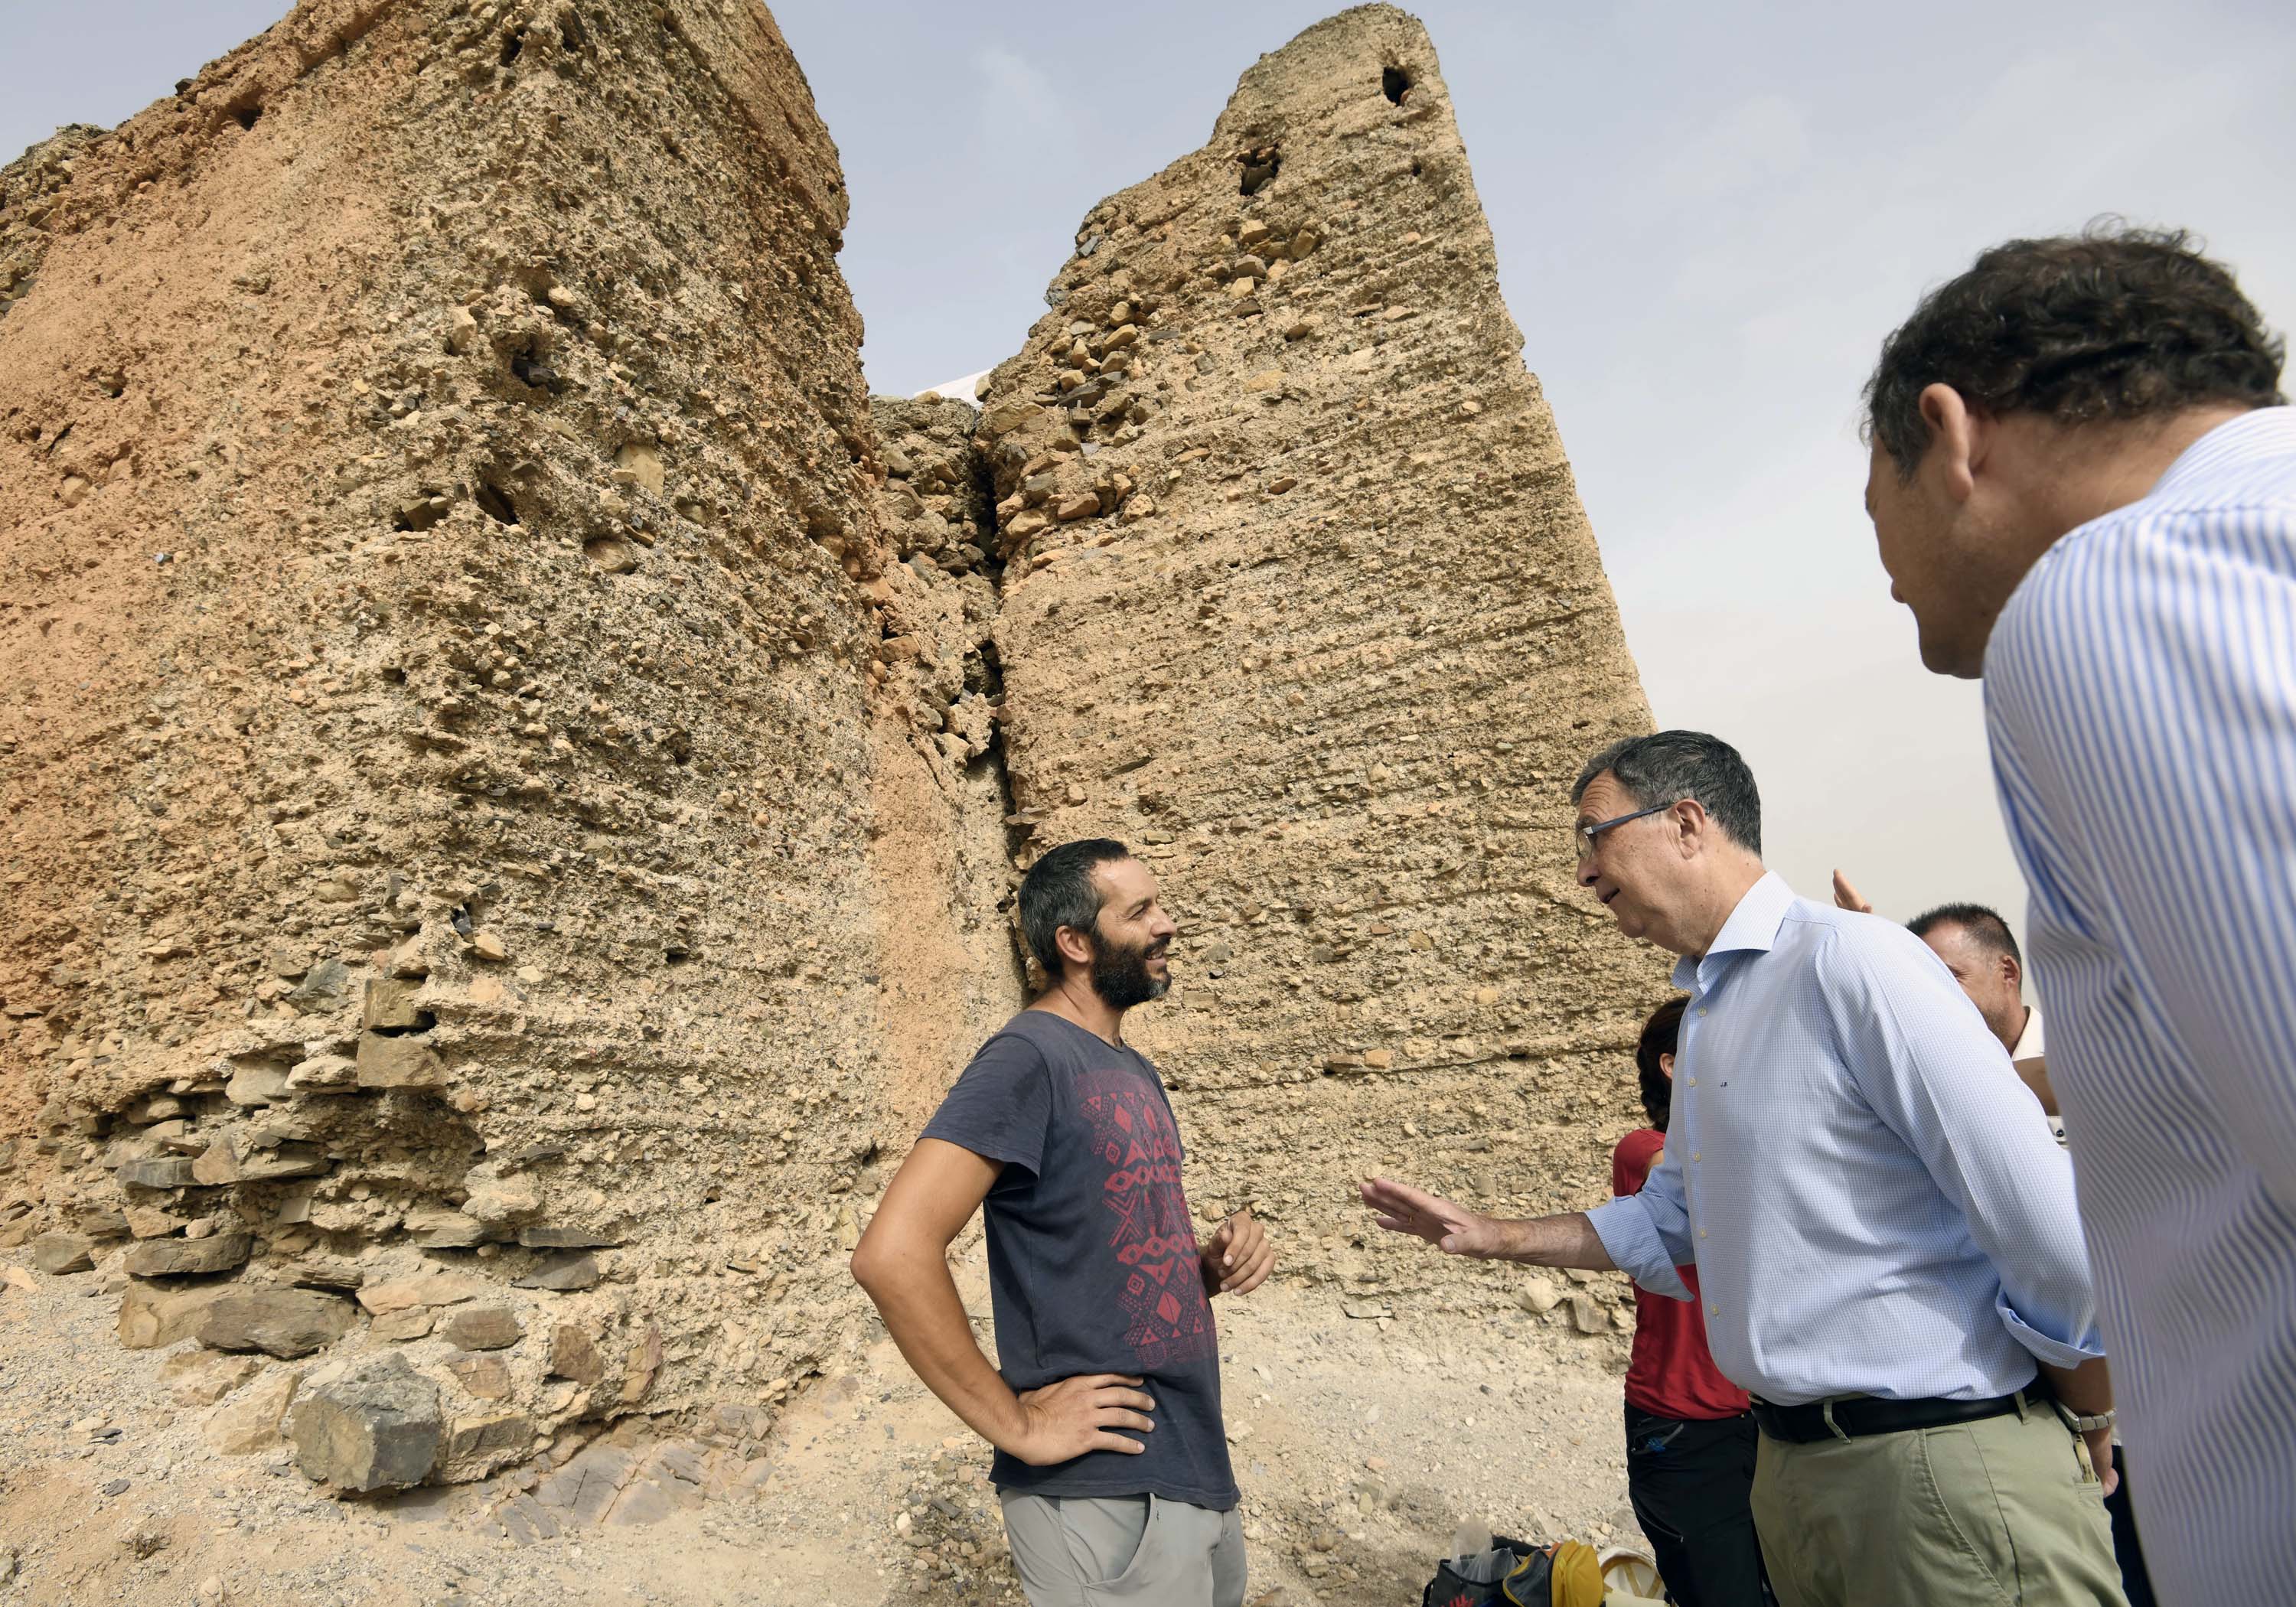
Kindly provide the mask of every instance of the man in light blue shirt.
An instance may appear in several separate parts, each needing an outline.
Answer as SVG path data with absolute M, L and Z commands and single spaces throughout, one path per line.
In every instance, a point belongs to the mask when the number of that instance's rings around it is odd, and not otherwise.
M 1752 1502 L 1767 1565 L 1785 1607 L 1890 1607 L 1966 1601 L 2121 1604 L 2098 1469 L 2110 1470 L 2109 1392 L 2067 1158 L 1978 1012 L 1928 947 L 1895 923 L 1801 899 L 1760 863 L 1759 792 L 1735 750 L 1704 734 L 1674 731 L 1620 742 L 1590 759 L 1574 791 L 1579 876 L 1622 930 L 1681 955 L 1674 980 L 1686 991 L 1667 1152 L 1643 1191 L 1581 1214 L 1497 1221 L 1385 1179 L 1362 1187 L 1382 1224 L 1455 1253 L 1630 1273 L 1645 1289 L 1686 1299 L 1677 1265 L 1696 1265 L 1716 1365 L 1755 1398 L 1760 1440 Z
M 1893 594 L 1915 612 L 1923 662 L 1937 673 L 1981 678 L 2004 821 L 2031 891 L 2027 932 L 2049 1029 L 2049 1075 L 2063 1112 L 2121 1394 L 2130 1491 L 2155 1591 L 2171 1607 L 2296 1599 L 2296 418 L 2280 392 L 2284 351 L 2228 272 L 2175 234 L 2111 230 L 2001 245 L 1930 296 L 1886 344 L 1870 387 L 1868 503 Z

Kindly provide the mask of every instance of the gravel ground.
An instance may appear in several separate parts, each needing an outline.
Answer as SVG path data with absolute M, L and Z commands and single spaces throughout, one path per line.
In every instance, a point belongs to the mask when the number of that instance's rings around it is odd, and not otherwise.
M 406 1607 L 554 1603 L 1019 1603 L 981 1445 L 924 1391 L 883 1340 L 808 1388 L 775 1425 L 764 1478 L 639 1527 L 581 1527 L 521 1545 L 493 1514 L 515 1480 L 368 1500 L 330 1499 L 298 1474 L 284 1444 L 226 1455 L 212 1443 L 268 1372 L 184 1345 L 169 1351 L 122 1351 L 110 1332 L 117 1302 L 99 1273 L 55 1277 L 28 1272 L 0 1284 L 0 1603 L 143 1604 L 293 1602 Z M 1618 1417 L 1620 1337 L 1585 1338 L 1513 1315 L 1414 1314 L 1401 1304 L 1388 1322 L 1348 1318 L 1334 1289 L 1276 1283 L 1222 1308 L 1227 1414 L 1251 1542 L 1252 1600 L 1267 1607 L 1411 1603 L 1460 1522 L 1480 1521 L 1511 1532 L 1639 1544 L 1625 1499 Z M 976 1247 L 962 1278 L 973 1309 L 984 1310 Z

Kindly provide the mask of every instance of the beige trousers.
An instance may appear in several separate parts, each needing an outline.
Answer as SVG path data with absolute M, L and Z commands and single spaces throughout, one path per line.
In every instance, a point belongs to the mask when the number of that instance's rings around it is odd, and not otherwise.
M 1241 1607 L 1246 1586 L 1245 1548 L 1239 1510 L 1220 1512 L 1148 1495 L 1103 1498 L 1063 1497 L 1004 1492 L 1000 1496 L 1010 1547 L 1031 1607 L 1091 1607 L 1120 1603 L 1136 1607 Z
M 2022 1417 L 2013 1413 L 1970 1423 L 1804 1445 L 1761 1438 L 1751 1493 L 1752 1509 L 1769 1578 L 1784 1607 L 2126 1607 L 2101 1490 L 2082 1443 L 2048 1404 L 2038 1403 Z

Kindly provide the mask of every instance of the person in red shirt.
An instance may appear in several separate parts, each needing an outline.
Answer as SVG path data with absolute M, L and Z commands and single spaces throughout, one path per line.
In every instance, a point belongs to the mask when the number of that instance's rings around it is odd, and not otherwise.
M 1686 1607 L 1760 1607 L 1771 1601 L 1750 1502 L 1759 1439 L 1746 1393 L 1718 1372 L 1708 1348 L 1694 1266 L 1677 1268 L 1693 1298 L 1685 1302 L 1636 1288 L 1636 1326 L 1624 1392 L 1629 1498 L 1666 1586 L 1669 1600 Z M 1636 1053 L 1642 1099 L 1651 1125 L 1623 1136 L 1612 1157 L 1612 1190 L 1619 1196 L 1638 1193 L 1662 1154 L 1669 1112 L 1672 1070 L 1685 1001 L 1679 997 L 1660 1006 L 1643 1029 Z

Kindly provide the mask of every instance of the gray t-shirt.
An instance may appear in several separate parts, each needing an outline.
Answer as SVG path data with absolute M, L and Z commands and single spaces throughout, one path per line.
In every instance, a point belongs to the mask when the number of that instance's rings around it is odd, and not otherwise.
M 978 1052 L 922 1134 L 1004 1164 L 984 1202 L 993 1311 L 1003 1378 L 1018 1393 L 1084 1373 L 1136 1374 L 1156 1403 L 1153 1431 L 1132 1433 L 1148 1447 L 1139 1455 L 1099 1450 L 1052 1466 L 1032 1467 L 999 1451 L 991 1468 L 998 1488 L 1040 1495 L 1100 1497 L 1148 1493 L 1224 1512 L 1239 1502 L 1224 1434 L 1216 1326 L 1201 1276 L 1199 1247 L 1181 1180 L 1182 1148 L 1165 1090 L 1152 1062 L 1048 1011 L 1021 1013 Z

